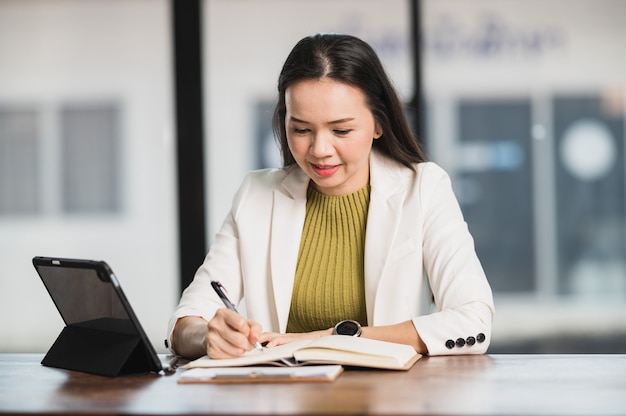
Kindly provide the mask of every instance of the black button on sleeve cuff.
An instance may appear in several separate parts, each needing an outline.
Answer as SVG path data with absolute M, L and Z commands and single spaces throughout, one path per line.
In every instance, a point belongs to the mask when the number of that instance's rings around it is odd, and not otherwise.
M 455 342 L 453 339 L 448 339 L 445 343 L 446 349 L 452 349 L 456 347 L 472 346 L 476 344 L 476 342 L 481 343 L 485 341 L 486 337 L 484 333 L 479 333 L 476 337 L 472 336 L 467 337 L 466 339 L 462 338 L 457 338 Z

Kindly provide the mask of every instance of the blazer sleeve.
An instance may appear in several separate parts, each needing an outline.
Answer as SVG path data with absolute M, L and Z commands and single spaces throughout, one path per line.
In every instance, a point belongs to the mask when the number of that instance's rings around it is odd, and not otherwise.
M 202 264 L 195 273 L 194 278 L 188 287 L 184 290 L 177 306 L 170 318 L 168 326 L 167 345 L 171 352 L 176 353 L 172 347 L 172 333 L 177 320 L 186 316 L 199 316 L 208 321 L 213 318 L 217 309 L 225 307 L 211 286 L 211 280 L 219 280 L 227 289 L 229 297 L 236 305 L 242 297 L 243 289 L 241 270 L 241 261 L 239 247 L 239 236 L 236 218 L 238 208 L 247 193 L 253 179 L 252 175 L 248 175 L 245 179 L 234 197 L 232 206 L 213 242 Z
M 486 352 L 490 342 L 494 308 L 492 292 L 480 262 L 475 251 L 474 242 L 453 191 L 450 179 L 443 169 L 432 163 L 422 164 L 419 178 L 421 211 L 423 215 L 423 263 L 433 295 L 436 312 L 415 318 L 413 322 L 417 330 L 428 349 L 429 355 L 459 354 L 478 354 Z
M 241 307 L 240 312 L 259 323 L 266 330 L 277 331 L 278 321 L 275 303 L 272 295 L 272 282 L 269 261 L 269 250 L 271 234 L 271 219 L 274 206 L 275 189 L 282 189 L 283 181 L 294 172 L 282 169 L 264 169 L 248 172 L 233 199 L 233 203 L 202 264 L 196 272 L 193 280 L 183 293 L 179 302 L 170 319 L 168 327 L 168 338 L 171 351 L 171 335 L 177 320 L 185 316 L 199 316 L 208 321 L 213 318 L 216 310 L 225 307 L 210 285 L 212 280 L 219 280 L 227 290 L 229 299 Z M 306 191 L 306 182 L 296 180 L 302 190 Z M 240 303 L 245 299 L 245 305 Z

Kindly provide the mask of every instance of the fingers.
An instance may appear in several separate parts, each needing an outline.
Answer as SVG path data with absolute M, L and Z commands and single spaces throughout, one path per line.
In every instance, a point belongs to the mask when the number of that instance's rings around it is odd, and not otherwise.
M 311 338 L 309 334 L 305 333 L 293 333 L 285 334 L 271 333 L 268 339 L 264 341 L 266 347 L 269 348 L 278 346 L 302 339 L 306 339 Z
M 261 326 L 257 323 L 253 321 L 248 321 L 248 322 L 250 326 L 250 330 L 248 338 L 250 344 L 255 344 L 255 343 L 260 341 L 260 337 L 262 332 L 262 330 Z
M 259 342 L 266 347 L 272 347 L 280 345 L 284 344 L 286 335 L 285 334 L 281 334 L 274 332 L 263 332 L 259 338 Z
M 236 313 L 227 309 L 223 308 L 217 311 L 213 319 L 209 321 L 207 339 L 207 355 L 212 358 L 230 358 L 237 357 L 254 347 L 254 343 L 258 341 L 261 331 L 260 325 L 252 321 L 247 320 Z
M 300 340 L 307 339 L 311 339 L 318 338 L 325 335 L 329 335 L 332 333 L 327 330 L 322 330 L 305 333 L 289 333 L 283 334 L 272 332 L 266 332 L 261 334 L 259 341 L 267 347 L 269 348 L 281 345 Z

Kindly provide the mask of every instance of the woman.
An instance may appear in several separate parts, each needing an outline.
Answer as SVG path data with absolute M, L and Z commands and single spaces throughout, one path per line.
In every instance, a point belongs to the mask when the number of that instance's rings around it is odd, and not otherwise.
M 484 353 L 489 345 L 494 308 L 491 290 L 475 252 L 473 242 L 451 188 L 449 177 L 440 167 L 428 161 L 410 129 L 398 97 L 372 47 L 359 39 L 348 35 L 320 34 L 302 39 L 289 54 L 278 79 L 278 99 L 272 123 L 282 151 L 284 168 L 250 172 L 234 198 L 232 208 L 196 276 L 182 297 L 170 321 L 169 342 L 171 351 L 191 359 L 206 354 L 215 359 L 239 356 L 259 342 L 269 348 L 296 340 L 340 333 L 412 345 L 419 353 L 430 355 Z M 235 303 L 245 298 L 247 319 L 225 308 L 209 283 L 219 279 Z

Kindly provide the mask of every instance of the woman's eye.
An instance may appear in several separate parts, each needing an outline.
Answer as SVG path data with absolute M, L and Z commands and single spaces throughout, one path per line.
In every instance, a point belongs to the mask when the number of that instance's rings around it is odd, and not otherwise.
M 349 134 L 352 131 L 349 129 L 337 129 L 333 131 L 335 132 L 335 134 L 340 136 Z
M 309 130 L 304 128 L 293 128 L 293 132 L 296 134 L 301 135 L 308 133 Z

